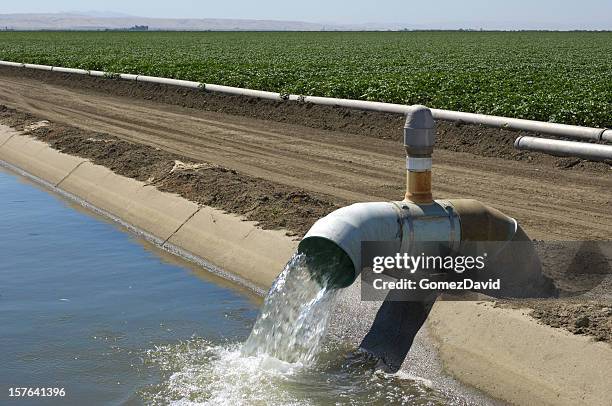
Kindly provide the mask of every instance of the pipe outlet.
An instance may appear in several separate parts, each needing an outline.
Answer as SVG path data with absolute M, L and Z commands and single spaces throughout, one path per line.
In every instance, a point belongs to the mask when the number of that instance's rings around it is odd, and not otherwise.
M 306 254 L 307 259 L 312 262 L 309 267 L 315 272 L 317 279 L 338 288 L 348 287 L 362 271 L 361 257 L 362 241 L 399 241 L 402 252 L 419 252 L 419 242 L 443 242 L 445 246 L 441 250 L 458 250 L 461 239 L 461 233 L 459 219 L 451 204 L 447 201 L 438 201 L 425 205 L 419 205 L 413 202 L 403 201 L 396 202 L 357 203 L 337 210 L 317 221 L 308 232 L 298 246 L 298 252 Z
M 542 277 L 539 260 L 532 242 L 514 219 L 477 201 L 469 199 L 437 200 L 430 204 L 422 205 L 407 201 L 397 202 L 358 203 L 337 210 L 318 220 L 308 232 L 298 246 L 298 252 L 306 255 L 311 270 L 319 282 L 338 288 L 350 286 L 362 271 L 362 242 L 374 241 L 397 242 L 402 254 L 417 255 L 423 251 L 424 243 L 436 242 L 437 255 L 457 254 L 462 255 L 469 254 L 474 247 L 474 242 L 492 242 L 497 249 L 491 257 L 507 258 L 506 263 L 512 264 L 517 284 L 510 293 L 516 297 L 523 295 L 537 295 L 548 282 Z M 500 246 L 499 242 L 509 242 Z

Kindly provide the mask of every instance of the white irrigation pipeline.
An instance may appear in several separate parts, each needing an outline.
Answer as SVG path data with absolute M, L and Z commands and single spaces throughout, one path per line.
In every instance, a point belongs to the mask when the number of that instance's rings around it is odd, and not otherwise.
M 575 157 L 583 157 L 590 160 L 599 161 L 612 160 L 612 145 L 603 145 L 591 143 L 567 141 L 526 136 L 522 136 L 515 139 L 514 147 L 520 150 L 526 150 L 540 152 L 556 156 Z
M 408 105 L 313 96 L 291 95 L 284 95 L 279 93 L 203 83 L 199 82 L 131 74 L 117 74 L 100 71 L 11 62 L 5 61 L 0 61 L 0 65 L 67 73 L 87 75 L 97 77 L 117 77 L 121 79 L 177 86 L 235 95 L 248 96 L 277 101 L 292 101 L 381 112 L 405 114 L 412 108 Z M 612 129 L 595 128 L 529 120 L 436 109 L 431 109 L 434 119 L 481 125 L 492 127 L 526 131 L 580 140 L 595 141 L 612 143 Z M 612 156 L 606 155 L 606 159 L 612 159 Z

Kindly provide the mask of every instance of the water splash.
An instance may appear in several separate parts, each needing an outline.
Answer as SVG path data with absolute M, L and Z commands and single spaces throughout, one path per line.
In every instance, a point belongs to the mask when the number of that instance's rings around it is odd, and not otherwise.
M 319 348 L 327 327 L 337 291 L 329 287 L 325 281 L 319 282 L 312 278 L 312 273 L 303 254 L 296 254 L 288 263 L 274 283 L 267 296 L 261 312 L 242 350 L 243 356 L 254 356 L 265 354 L 283 361 L 305 365 L 312 364 Z
M 243 357 L 240 344 L 219 345 L 202 339 L 161 347 L 148 351 L 145 361 L 160 368 L 165 376 L 161 383 L 141 391 L 140 396 L 148 405 L 172 405 L 179 406 L 212 405 L 216 406 L 257 405 L 310 405 L 314 404 L 389 405 L 427 405 L 432 406 L 452 404 L 447 398 L 432 388 L 430 383 L 407 374 L 388 374 L 375 368 L 377 360 L 362 351 L 355 352 L 351 346 L 333 345 L 322 349 L 312 366 L 307 367 L 282 361 L 264 354 L 253 357 Z
M 376 368 L 377 360 L 365 352 L 339 342 L 323 341 L 338 291 L 328 286 L 321 274 L 313 273 L 305 256 L 301 253 L 291 259 L 270 290 L 250 335 L 245 343 L 220 345 L 201 339 L 154 349 L 147 353 L 146 360 L 160 368 L 165 376 L 160 384 L 146 388 L 139 394 L 149 405 L 227 405 L 232 406 L 246 404 L 287 405 L 331 404 L 404 405 L 447 405 L 446 399 L 423 382 L 414 378 L 388 374 Z

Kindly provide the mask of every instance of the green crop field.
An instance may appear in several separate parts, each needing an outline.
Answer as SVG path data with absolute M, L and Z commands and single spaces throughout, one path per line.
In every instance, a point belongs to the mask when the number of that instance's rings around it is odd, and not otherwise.
M 612 33 L 494 32 L 286 33 L 203 32 L 199 33 L 161 32 L 132 33 L 124 32 L 1 32 L 0 37 L 0 59 L 5 60 L 177 78 L 286 93 L 305 94 L 412 104 L 419 103 L 432 107 L 582 125 L 612 127 Z

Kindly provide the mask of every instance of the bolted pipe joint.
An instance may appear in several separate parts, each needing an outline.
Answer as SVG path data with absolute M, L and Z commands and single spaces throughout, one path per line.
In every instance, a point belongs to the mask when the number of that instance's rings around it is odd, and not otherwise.
M 431 110 L 425 106 L 417 105 L 412 107 L 406 116 L 406 120 L 404 128 L 404 145 L 407 155 L 406 159 L 407 177 L 407 189 L 405 199 L 415 203 L 428 204 L 432 203 L 433 199 L 431 191 L 431 179 L 432 157 L 435 141 L 436 133 L 435 122 Z

